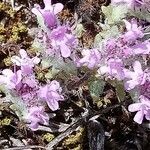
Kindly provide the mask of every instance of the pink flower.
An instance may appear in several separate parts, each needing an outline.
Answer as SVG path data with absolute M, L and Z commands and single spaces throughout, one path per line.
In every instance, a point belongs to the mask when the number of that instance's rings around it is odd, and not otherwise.
M 98 66 L 98 64 L 101 58 L 101 53 L 97 50 L 99 49 L 84 49 L 82 52 L 83 58 L 80 59 L 76 61 L 78 67 L 82 66 L 86 66 L 91 69 Z
M 150 80 L 148 81 L 147 81 L 142 85 L 139 87 L 140 91 L 140 93 L 141 95 L 145 96 L 145 97 L 150 99 Z
M 127 69 L 124 69 L 125 76 L 127 79 L 131 79 L 125 82 L 125 88 L 128 90 L 130 90 L 136 87 L 137 86 L 142 85 L 146 82 L 148 75 L 145 70 L 144 72 L 142 69 L 142 67 L 139 61 L 135 61 L 133 65 L 133 68 L 134 72 L 133 72 Z
M 136 44 L 136 45 L 132 47 L 133 51 L 133 53 L 139 55 L 146 54 L 150 54 L 150 42 L 149 41 L 145 41 L 139 44 Z
M 132 18 L 131 23 L 126 20 L 124 20 L 126 27 L 127 31 L 123 36 L 123 38 L 127 41 L 131 41 L 129 40 L 134 41 L 139 38 L 142 38 L 144 35 L 140 28 L 139 26 L 138 28 L 137 22 L 134 18 L 133 20 Z
M 112 78 L 112 77 L 117 79 L 119 80 L 123 80 L 124 78 L 124 70 L 123 72 L 124 66 L 122 60 L 117 58 L 115 59 L 116 58 L 112 58 L 108 60 L 107 65 L 108 66 L 103 66 L 98 69 L 98 73 L 104 75 L 105 73 L 108 77 Z
M 39 93 L 40 98 L 41 98 L 46 101 L 50 109 L 53 111 L 57 110 L 59 107 L 58 101 L 60 101 L 64 100 L 64 98 L 62 94 L 61 96 L 62 88 L 60 86 L 59 82 L 58 82 L 54 80 L 49 84 L 48 84 L 45 86 L 40 88 Z
M 29 113 L 25 118 L 29 121 L 30 125 L 28 126 L 32 129 L 31 130 L 35 131 L 38 130 L 39 123 L 40 124 L 48 125 L 49 121 L 49 118 L 48 113 L 47 115 L 44 111 L 44 108 L 42 106 L 36 107 L 38 106 L 33 106 L 35 107 L 31 107 L 29 111 Z
M 140 100 L 141 102 L 129 105 L 128 109 L 130 112 L 134 112 L 138 111 L 137 112 L 134 118 L 134 121 L 138 123 L 139 124 L 141 124 L 143 121 L 144 115 L 146 119 L 149 120 L 150 120 L 150 99 L 148 99 L 145 97 L 141 95 L 140 98 Z
M 38 81 L 34 78 L 36 77 L 32 75 L 30 76 L 23 77 L 22 82 L 21 88 L 18 90 L 17 91 L 20 96 L 21 96 L 22 100 L 27 103 L 27 102 L 32 101 L 34 104 L 35 98 L 38 102 L 37 94 L 38 88 L 39 90 L 38 85 Z
M 71 49 L 75 47 L 77 43 L 77 41 L 73 35 L 68 33 L 67 34 L 68 30 L 66 26 L 60 26 L 58 27 L 51 32 L 50 37 L 49 37 L 52 43 L 51 43 L 54 49 L 60 49 L 60 50 L 62 57 L 66 58 L 70 56 L 71 54 Z
M 37 17 L 39 24 L 41 24 L 41 22 L 44 22 L 48 28 L 52 28 L 56 26 L 57 24 L 56 14 L 60 12 L 61 10 L 62 12 L 63 6 L 61 3 L 57 3 L 53 5 L 51 4 L 51 0 L 44 0 L 45 8 L 43 9 L 42 10 L 38 4 L 37 7 L 33 8 L 32 11 Z
M 22 74 L 21 70 L 18 70 L 16 73 L 16 70 L 13 74 L 12 70 L 8 69 L 4 69 L 2 72 L 2 75 L 0 75 L 0 84 L 5 84 L 6 85 L 8 89 L 12 89 L 19 88 L 19 87 L 21 83 L 22 78 Z
M 33 72 L 32 69 L 34 66 L 40 62 L 40 59 L 38 57 L 30 58 L 28 56 L 25 50 L 22 49 L 19 51 L 21 58 L 17 56 L 12 56 L 12 58 L 11 59 L 14 64 L 18 66 L 21 66 L 21 70 L 23 74 L 31 74 Z

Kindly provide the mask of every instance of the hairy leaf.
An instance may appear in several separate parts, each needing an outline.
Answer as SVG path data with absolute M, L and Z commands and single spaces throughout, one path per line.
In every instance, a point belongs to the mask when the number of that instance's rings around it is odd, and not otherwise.
M 100 95 L 102 94 L 105 86 L 106 82 L 102 80 L 93 80 L 95 81 L 91 81 L 89 84 L 89 87 L 90 93 L 93 99 L 94 100 L 98 100 Z
M 42 68 L 47 68 L 52 67 L 54 72 L 54 70 L 61 71 L 63 71 L 67 74 L 72 74 L 76 75 L 77 73 L 77 69 L 74 63 L 70 60 L 66 58 L 64 62 L 63 58 L 49 57 L 45 59 L 43 59 L 42 64 Z
M 8 92 L 6 98 L 8 99 L 13 103 L 10 107 L 16 114 L 18 116 L 20 120 L 24 120 L 24 117 L 28 114 L 28 110 L 26 105 L 24 104 L 26 103 L 23 103 L 22 99 L 13 92 L 11 90 L 9 94 Z
M 106 22 L 109 24 L 115 24 L 119 22 L 124 18 L 125 18 L 128 11 L 127 6 L 125 5 L 120 5 L 113 7 L 115 6 L 110 5 L 108 6 L 103 6 L 101 7 L 102 11 L 106 17 Z

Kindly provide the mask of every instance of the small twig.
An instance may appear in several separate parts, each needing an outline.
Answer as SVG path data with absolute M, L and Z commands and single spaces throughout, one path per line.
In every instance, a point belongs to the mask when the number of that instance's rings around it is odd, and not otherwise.
M 49 124 L 49 127 L 41 125 L 38 127 L 38 130 L 49 132 L 54 133 L 59 132 L 63 132 L 71 125 L 69 124 L 62 123 L 58 124 L 51 124 L 51 127 Z
M 89 115 L 88 112 L 88 110 L 85 110 L 85 111 L 82 116 L 83 117 L 81 117 L 75 120 L 77 121 L 72 125 L 64 132 L 59 135 L 46 146 L 46 150 L 51 150 L 54 146 L 58 145 L 58 143 L 62 141 L 64 138 L 68 136 L 80 126 L 84 123 L 84 119 Z
M 42 146 L 33 145 L 31 146 L 21 146 L 10 148 L 0 149 L 3 150 L 20 150 L 33 149 L 40 148 L 41 149 L 45 149 L 46 150 L 46 148 Z

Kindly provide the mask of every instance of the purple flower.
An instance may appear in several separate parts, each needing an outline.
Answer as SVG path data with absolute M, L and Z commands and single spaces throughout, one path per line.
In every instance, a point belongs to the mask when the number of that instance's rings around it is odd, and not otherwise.
M 108 60 L 107 65 L 108 66 L 103 66 L 98 69 L 98 73 L 104 75 L 102 74 L 106 74 L 108 77 L 112 78 L 113 77 L 119 80 L 123 80 L 124 78 L 124 70 L 123 72 L 124 66 L 122 60 L 117 58 L 116 59 L 112 58 Z
M 82 66 L 86 66 L 91 69 L 98 66 L 98 64 L 101 58 L 101 53 L 97 50 L 99 49 L 84 49 L 82 52 L 83 58 L 80 59 L 76 61 L 78 67 Z
M 15 71 L 13 74 L 12 70 L 8 69 L 4 69 L 2 72 L 2 75 L 0 75 L 0 84 L 5 84 L 6 85 L 8 89 L 18 89 L 20 86 L 22 78 L 22 74 L 21 70 Z
M 35 97 L 37 96 L 38 86 L 38 81 L 36 80 L 34 75 L 30 75 L 32 76 L 27 76 L 22 79 L 22 83 L 21 88 L 17 91 L 20 96 L 21 96 L 24 101 L 30 101 L 34 102 Z M 37 97 L 36 99 L 38 99 Z
M 123 36 L 124 39 L 128 41 L 131 41 L 129 40 L 134 41 L 139 38 L 142 38 L 144 35 L 140 28 L 139 26 L 138 28 L 137 22 L 134 18 L 133 20 L 132 18 L 131 23 L 126 20 L 124 20 L 126 27 L 127 31 Z
M 150 99 L 147 98 L 141 95 L 140 98 L 140 100 L 141 102 L 129 105 L 128 109 L 130 112 L 134 112 L 138 111 L 137 112 L 134 118 L 134 121 L 138 123 L 139 124 L 141 124 L 143 121 L 144 115 L 146 119 L 149 120 L 150 120 Z
M 51 33 L 50 38 L 52 38 L 54 40 L 59 41 L 59 42 L 64 40 L 65 36 L 66 36 L 67 28 L 66 26 L 59 26 L 55 29 L 53 29 L 53 31 Z
M 143 95 L 149 99 L 150 99 L 150 80 L 148 81 L 147 81 L 142 85 L 139 87 L 140 91 L 140 94 Z
M 61 96 L 62 88 L 60 86 L 59 82 L 58 82 L 54 80 L 49 84 L 48 84 L 45 86 L 40 88 L 39 93 L 40 98 L 41 98 L 46 101 L 50 109 L 53 111 L 57 110 L 59 107 L 58 101 L 60 101 L 64 100 L 64 98 L 62 94 Z
M 111 58 L 116 58 L 116 57 L 121 59 L 125 58 L 129 58 L 129 56 L 131 56 L 133 52 L 131 51 L 134 51 L 130 48 L 129 44 L 130 46 L 131 41 L 128 42 L 127 40 L 122 37 L 120 37 L 116 39 L 110 39 L 106 42 L 104 54 L 103 53 L 104 57 Z
M 134 72 L 131 71 L 127 69 L 124 69 L 125 76 L 127 79 L 131 79 L 125 82 L 125 88 L 128 90 L 130 90 L 136 87 L 137 86 L 142 85 L 146 82 L 148 75 L 145 70 L 144 72 L 142 69 L 141 63 L 139 61 L 135 61 L 133 65 L 133 68 Z
M 51 0 L 44 0 L 45 8 L 43 9 L 42 10 L 38 4 L 37 7 L 33 8 L 32 11 L 37 17 L 38 21 L 41 26 L 42 26 L 44 25 L 40 22 L 44 22 L 48 28 L 52 28 L 56 26 L 57 24 L 56 14 L 60 12 L 61 10 L 62 12 L 63 6 L 61 3 L 57 3 L 53 5 L 51 4 Z
M 141 55 L 144 54 L 150 54 L 150 42 L 149 41 L 146 41 L 142 42 L 141 44 L 141 41 L 138 45 L 137 43 L 136 45 L 132 47 L 134 55 L 135 54 Z
M 29 113 L 26 117 L 26 118 L 29 122 L 30 123 L 29 128 L 30 126 L 31 130 L 35 131 L 38 130 L 39 123 L 41 124 L 48 125 L 49 121 L 49 118 L 48 113 L 47 115 L 44 111 L 44 108 L 41 106 L 37 107 L 39 106 L 33 106 L 35 107 L 31 107 L 29 111 Z
M 40 61 L 41 60 L 37 57 L 32 58 L 32 59 L 28 57 L 28 56 L 25 50 L 22 49 L 19 51 L 21 58 L 17 56 L 12 56 L 12 58 L 11 59 L 14 64 L 18 66 L 21 66 L 21 70 L 23 74 L 30 74 L 34 71 L 31 69 L 35 66 L 34 65 L 38 64 Z
M 66 58 L 70 56 L 71 54 L 71 48 L 74 48 L 76 46 L 77 42 L 77 41 L 74 36 L 66 32 L 68 32 L 68 31 L 66 26 L 60 26 L 58 27 L 51 32 L 50 37 L 49 37 L 52 43 L 51 43 L 54 49 L 60 49 L 60 50 L 62 57 Z

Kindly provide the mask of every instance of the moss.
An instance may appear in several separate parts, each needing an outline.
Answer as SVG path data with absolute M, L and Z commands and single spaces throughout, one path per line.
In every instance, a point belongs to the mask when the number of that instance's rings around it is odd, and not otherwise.
M 11 66 L 12 64 L 11 57 L 8 57 L 3 60 L 6 66 Z
M 0 42 L 5 42 L 6 39 L 5 36 L 1 35 L 0 36 Z
M 12 41 L 17 42 L 21 40 L 21 35 L 22 33 L 26 33 L 27 31 L 27 30 L 26 26 L 22 23 L 19 22 L 19 23 L 14 24 L 12 29 L 11 32 L 12 33 L 10 38 L 9 41 Z
M 42 139 L 48 141 L 46 142 L 51 142 L 54 138 L 55 136 L 54 135 L 50 133 L 47 133 L 43 135 Z
M 5 42 L 6 40 L 6 34 L 5 36 L 6 28 L 5 30 L 4 25 L 0 24 L 0 42 Z
M 83 149 L 81 144 L 78 144 L 77 146 L 72 149 L 73 150 L 82 150 Z
M 5 31 L 4 25 L 0 24 L 0 34 L 4 34 L 6 30 Z
M 80 144 L 83 144 L 84 130 L 83 126 L 82 128 L 81 126 L 80 129 L 75 133 L 77 134 L 72 134 L 65 139 L 62 144 L 63 146 L 64 147 L 68 149 L 72 149 L 73 147 L 73 150 L 76 149 L 76 150 L 80 149 L 81 150 L 82 149 L 82 145 Z
M 40 72 L 37 72 L 37 79 L 41 81 L 44 81 L 45 80 L 44 73 Z
M 7 118 L 5 118 L 1 120 L 0 121 L 0 126 L 6 126 L 10 125 L 11 121 L 11 119 L 6 117 Z
M 0 11 L 3 12 L 4 12 L 12 18 L 14 17 L 15 12 L 12 8 L 8 3 L 0 2 Z
M 0 2 L 0 6 L 1 20 L 3 20 L 5 21 L 0 24 L 0 42 L 20 42 L 20 41 L 22 42 L 24 32 L 25 34 L 27 33 L 27 29 L 26 25 L 22 24 L 24 23 L 22 22 L 20 17 L 16 17 L 17 13 L 17 12 L 12 9 L 11 5 L 7 4 L 9 3 Z

